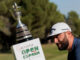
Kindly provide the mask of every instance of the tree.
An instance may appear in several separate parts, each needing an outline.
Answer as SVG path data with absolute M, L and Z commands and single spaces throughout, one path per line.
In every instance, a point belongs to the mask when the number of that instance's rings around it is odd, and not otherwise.
M 10 13 L 10 11 L 9 11 L 12 6 L 13 0 L 0 0 L 0 45 L 2 45 L 2 49 L 3 49 L 2 51 L 6 50 L 5 49 L 9 49 L 12 44 L 14 40 L 15 39 L 10 37 L 12 37 L 14 32 L 11 31 L 11 30 L 13 26 L 14 21 Z M 13 23 L 12 24 L 12 22 L 13 22 Z M 11 42 L 11 40 L 12 40 L 12 41 Z
M 80 34 L 79 35 L 80 29 L 79 25 L 80 26 L 79 22 L 80 23 L 79 15 L 74 11 L 72 11 L 68 13 L 68 20 L 67 21 L 69 25 L 70 25 L 74 34 L 74 35 L 79 36 Z
M 21 5 L 22 7 L 21 11 L 22 9 L 22 16 L 23 14 L 22 19 L 23 23 L 27 24 L 27 25 L 32 33 L 33 37 L 37 37 L 44 38 L 45 36 L 45 30 L 49 29 L 51 26 L 52 25 L 57 22 L 62 21 L 64 21 L 64 16 L 58 11 L 57 10 L 57 6 L 53 3 L 51 3 L 47 0 L 25 0 L 21 2 L 23 4 Z

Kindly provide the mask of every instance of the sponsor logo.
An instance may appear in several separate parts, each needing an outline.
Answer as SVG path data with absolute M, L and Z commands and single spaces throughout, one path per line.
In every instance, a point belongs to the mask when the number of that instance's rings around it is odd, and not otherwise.
M 23 55 L 23 59 L 30 58 L 28 57 L 39 55 L 40 53 L 39 51 L 39 47 L 37 46 L 32 47 L 27 49 L 22 50 L 21 53 Z

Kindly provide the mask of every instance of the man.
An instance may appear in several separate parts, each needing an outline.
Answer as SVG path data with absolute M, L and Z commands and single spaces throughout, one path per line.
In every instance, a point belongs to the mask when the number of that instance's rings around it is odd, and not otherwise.
M 72 33 L 71 28 L 68 26 L 69 25 L 63 22 L 61 22 L 54 24 L 52 27 L 51 32 L 49 36 L 50 37 L 55 40 L 54 41 L 54 42 L 57 46 L 59 50 L 68 50 L 69 54 L 68 55 L 68 60 L 80 60 L 80 39 L 74 37 Z

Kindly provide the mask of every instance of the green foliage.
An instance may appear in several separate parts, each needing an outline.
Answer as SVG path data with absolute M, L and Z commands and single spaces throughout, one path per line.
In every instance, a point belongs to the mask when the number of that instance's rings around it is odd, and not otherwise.
M 10 35 L 11 32 L 10 31 L 9 29 L 10 29 L 10 26 L 9 25 L 10 25 L 10 21 L 9 20 L 11 16 L 10 17 L 9 8 L 11 5 L 10 4 L 12 4 L 10 2 L 12 2 L 11 0 L 3 0 L 3 1 L 0 1 L 0 29 L 2 32 L 8 35 Z M 9 3 L 9 4 L 8 4 Z
M 1 16 L 0 17 L 0 30 L 4 32 L 5 34 L 10 35 L 10 30 L 8 28 L 9 24 L 10 26 L 8 18 Z
M 33 37 L 35 37 L 44 38 L 45 36 L 45 30 L 50 28 L 53 24 L 57 22 L 64 21 L 64 16 L 58 11 L 57 10 L 57 6 L 53 3 L 51 3 L 47 0 L 23 0 L 22 3 L 21 7 L 22 5 L 22 10 L 21 8 L 22 12 L 22 19 L 23 23 L 25 23 L 29 28 L 32 33 Z
M 0 14 L 4 14 L 7 13 L 8 9 L 7 10 L 7 6 L 6 6 L 4 1 L 0 2 Z
M 79 28 L 80 24 L 80 21 L 79 16 L 75 11 L 71 11 L 70 13 L 69 11 L 68 18 L 68 22 L 67 20 L 68 23 L 71 27 L 73 31 L 74 35 L 76 35 L 78 37 L 80 35 L 79 31 L 80 33 L 80 26 Z
M 9 49 L 11 44 L 13 43 L 14 39 L 13 37 L 11 40 L 12 34 L 14 37 L 13 33 L 15 33 L 11 31 L 11 30 L 13 26 L 12 21 L 14 24 L 14 21 L 9 11 L 11 9 L 9 8 L 13 8 L 12 7 L 13 0 L 0 0 L 0 46 L 3 46 L 0 48 L 1 50 L 1 48 L 5 50 L 5 49 Z M 14 30 L 14 29 L 13 28 L 13 30 Z

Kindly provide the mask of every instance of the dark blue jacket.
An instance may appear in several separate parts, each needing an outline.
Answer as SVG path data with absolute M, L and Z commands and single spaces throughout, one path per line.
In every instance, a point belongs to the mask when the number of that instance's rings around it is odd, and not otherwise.
M 73 42 L 72 49 L 72 50 L 73 51 L 69 52 L 68 56 L 68 60 L 80 60 L 80 39 L 76 38 L 75 38 Z

